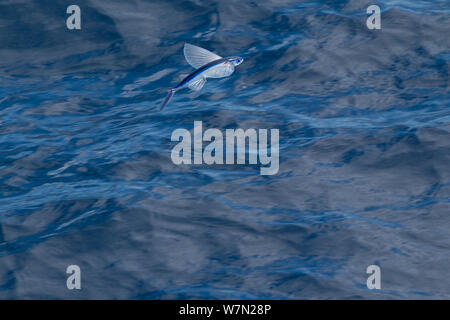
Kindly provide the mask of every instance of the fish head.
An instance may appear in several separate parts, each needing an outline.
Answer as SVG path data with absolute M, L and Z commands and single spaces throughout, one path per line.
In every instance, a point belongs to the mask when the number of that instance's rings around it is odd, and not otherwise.
M 240 57 L 235 56 L 233 57 L 228 58 L 228 61 L 234 66 L 236 66 L 240 64 L 244 61 L 244 59 Z

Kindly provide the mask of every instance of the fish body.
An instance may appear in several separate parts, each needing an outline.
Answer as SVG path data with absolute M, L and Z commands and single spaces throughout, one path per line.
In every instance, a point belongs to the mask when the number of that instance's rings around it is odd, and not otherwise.
M 187 86 L 192 83 L 202 78 L 220 78 L 225 77 L 231 75 L 234 71 L 234 67 L 228 60 L 228 58 L 223 58 L 211 62 L 201 67 L 190 74 L 183 79 L 178 85 L 173 88 L 176 89 L 180 89 Z
M 205 49 L 195 46 L 186 43 L 184 47 L 184 55 L 189 64 L 193 66 L 196 70 L 190 74 L 183 78 L 183 80 L 174 87 L 169 89 L 169 92 L 160 109 L 161 110 L 167 105 L 177 90 L 187 87 L 198 92 L 205 84 L 207 78 L 221 78 L 229 76 L 234 72 L 236 66 L 243 62 L 243 58 L 239 57 L 231 57 L 223 58 Z

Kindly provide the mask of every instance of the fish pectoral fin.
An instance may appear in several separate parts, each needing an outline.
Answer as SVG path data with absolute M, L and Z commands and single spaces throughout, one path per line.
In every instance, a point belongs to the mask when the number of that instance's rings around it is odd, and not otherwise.
M 189 83 L 188 86 L 191 90 L 198 91 L 200 91 L 206 82 L 206 78 L 204 77 L 202 77 Z
M 222 57 L 208 50 L 204 49 L 200 47 L 185 43 L 184 48 L 184 55 L 187 62 L 192 66 L 197 69 L 211 62 L 222 58 Z

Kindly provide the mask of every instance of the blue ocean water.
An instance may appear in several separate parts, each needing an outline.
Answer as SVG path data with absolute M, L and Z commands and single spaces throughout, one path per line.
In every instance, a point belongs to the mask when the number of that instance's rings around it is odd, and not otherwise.
M 449 85 L 450 59 L 450 2 L 445 0 L 309 1 L 241 0 L 199 1 L 98 1 L 40 1 L 2 0 L 0 10 L 0 299 L 408 299 L 450 298 L 450 210 L 450 103 Z M 171 162 L 172 132 L 179 128 L 192 129 L 194 121 L 202 121 L 205 128 L 278 128 L 280 132 L 280 169 L 277 175 L 262 176 L 256 165 L 176 165 Z M 176 85 L 180 74 L 193 71 L 184 59 L 182 47 L 186 41 L 226 56 L 239 55 L 246 59 L 229 78 L 208 80 L 201 92 L 179 91 L 164 111 L 157 112 L 169 86 Z M 66 269 L 70 264 L 81 267 L 82 290 L 68 290 Z M 81 8 L 81 30 L 66 29 L 67 7 L 75 3 Z M 381 6 L 381 30 L 369 30 L 366 25 L 368 5 Z M 368 290 L 366 268 L 374 264 L 381 268 L 381 290 Z

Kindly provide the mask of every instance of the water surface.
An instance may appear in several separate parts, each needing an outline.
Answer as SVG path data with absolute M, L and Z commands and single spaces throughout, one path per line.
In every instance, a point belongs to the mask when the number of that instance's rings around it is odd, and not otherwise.
M 397 299 L 450 298 L 449 264 L 450 130 L 449 59 L 450 2 L 377 0 L 382 10 L 382 30 L 367 30 L 367 1 L 242 1 L 75 1 L 82 11 L 82 30 L 66 29 L 67 1 L 0 1 L 0 299 L 85 299 L 89 298 L 152 299 Z M 280 132 L 280 172 L 273 176 L 260 176 L 258 165 L 178 166 L 171 162 L 171 133 L 178 128 L 192 129 L 194 121 L 203 121 L 204 128 L 278 128 Z M 241 55 L 245 61 L 230 78 L 208 81 L 201 93 L 179 92 L 163 112 L 156 112 L 168 88 L 178 82 L 179 74 L 193 71 L 181 54 L 185 41 L 224 55 Z M 73 263 L 82 269 L 82 290 L 67 290 L 65 269 Z M 382 267 L 382 290 L 368 291 L 366 268 L 373 263 Z

